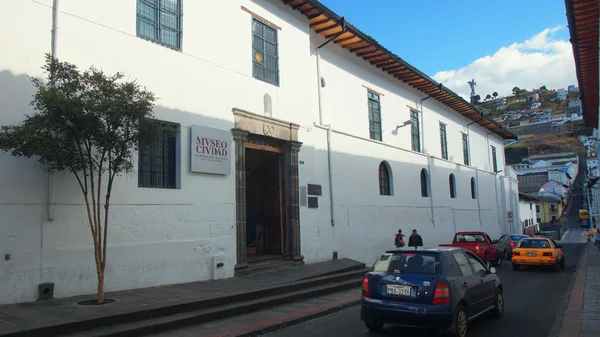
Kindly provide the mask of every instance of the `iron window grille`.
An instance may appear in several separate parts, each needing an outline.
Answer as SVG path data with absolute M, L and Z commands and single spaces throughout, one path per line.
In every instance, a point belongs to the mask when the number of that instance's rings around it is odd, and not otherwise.
M 465 165 L 469 166 L 470 164 L 469 152 L 468 147 L 469 149 L 468 139 L 468 135 L 464 133 L 463 132 L 462 136 L 464 164 Z
M 492 156 L 492 158 L 493 172 L 497 173 L 498 171 L 497 163 L 496 148 L 493 146 L 491 146 Z
M 370 139 L 380 141 L 382 141 L 381 114 L 380 99 L 379 95 L 373 92 L 368 91 L 368 103 L 369 123 Z
M 279 86 L 279 71 L 278 64 L 279 60 L 278 55 L 278 41 L 277 30 L 266 23 L 254 17 L 252 22 L 253 44 L 252 50 L 253 70 L 253 77 L 274 85 Z
M 441 154 L 443 159 L 448 160 L 447 138 L 446 131 L 446 125 L 442 123 L 440 123 L 440 134 L 441 150 Z
M 476 187 L 476 183 L 475 178 L 472 177 L 471 180 L 471 193 L 472 199 L 476 199 L 477 195 Z
M 419 114 L 417 111 L 411 110 L 410 119 L 412 123 L 411 126 L 411 140 L 412 150 L 416 152 L 420 152 L 420 133 L 419 118 Z
M 182 0 L 137 0 L 137 36 L 143 38 L 175 50 L 181 50 L 182 44 Z
M 173 134 L 162 134 L 159 140 L 155 143 L 139 147 L 138 178 L 138 186 L 149 188 L 161 188 L 176 189 L 177 165 L 177 153 L 176 146 L 177 136 Z M 179 129 L 178 124 L 166 123 L 162 123 L 163 126 L 171 125 Z
M 391 195 L 390 174 L 390 173 L 387 166 L 384 162 L 381 162 L 379 168 L 379 183 L 380 195 Z

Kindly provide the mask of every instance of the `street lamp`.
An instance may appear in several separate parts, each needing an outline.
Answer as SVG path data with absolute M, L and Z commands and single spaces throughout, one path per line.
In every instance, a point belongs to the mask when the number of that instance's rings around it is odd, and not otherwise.
M 394 132 L 397 132 L 398 129 L 402 127 L 407 126 L 412 124 L 412 121 L 410 120 L 404 121 L 402 125 L 398 124 L 395 129 Z

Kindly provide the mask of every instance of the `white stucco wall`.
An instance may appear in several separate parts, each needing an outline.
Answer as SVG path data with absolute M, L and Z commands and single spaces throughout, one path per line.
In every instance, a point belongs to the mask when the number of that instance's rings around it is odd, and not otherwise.
M 480 229 L 495 237 L 508 230 L 502 217 L 508 206 L 500 207 L 500 180 L 491 170 L 490 145 L 496 146 L 499 171 L 504 167 L 503 140 L 476 125 L 469 126 L 472 167 L 463 166 L 461 134 L 470 121 L 431 99 L 424 102 L 422 144 L 433 157 L 410 151 L 410 126 L 391 133 L 397 124 L 409 119 L 409 108 L 425 95 L 386 75 L 333 44 L 322 49 L 322 75 L 328 82 L 322 93 L 324 122 L 331 126 L 335 226 L 331 226 L 325 131 L 312 124 L 318 121 L 317 84 L 315 46 L 323 41 L 309 30 L 306 18 L 278 1 L 211 1 L 211 11 L 205 11 L 203 1 L 185 1 L 182 52 L 174 51 L 136 37 L 136 2 L 111 0 L 92 2 L 61 0 L 56 57 L 87 69 L 91 64 L 107 73 L 121 71 L 145 86 L 159 97 L 155 110 L 156 118 L 181 124 L 181 156 L 179 163 L 181 187 L 174 190 L 137 188 L 137 173 L 119 178 L 114 187 L 110 220 L 106 291 L 205 280 L 211 277 L 212 255 L 225 254 L 224 276 L 232 276 L 235 263 L 235 187 L 233 175 L 221 176 L 190 173 L 190 126 L 196 124 L 227 130 L 233 127 L 232 107 L 262 114 L 264 94 L 272 96 L 273 117 L 300 124 L 300 186 L 312 183 L 324 186 L 318 209 L 300 208 L 302 253 L 307 263 L 329 260 L 335 250 L 342 256 L 369 263 L 383 250 L 390 247 L 397 228 L 418 228 L 427 246 L 450 241 L 454 231 Z M 36 300 L 38 283 L 55 282 L 55 297 L 94 293 L 96 282 L 91 240 L 78 187 L 71 175 L 58 175 L 55 180 L 55 220 L 47 221 L 47 174 L 34 159 L 15 159 L 8 154 L 0 154 L 0 222 L 0 253 L 11 258 L 0 262 L 0 304 Z M 50 52 L 51 1 L 6 0 L 0 15 L 0 43 L 7 48 L 0 61 L 0 125 L 18 124 L 31 109 L 29 103 L 34 89 L 26 76 L 40 77 L 45 53 Z M 252 78 L 250 14 L 240 9 L 242 5 L 279 26 L 280 87 Z M 368 139 L 367 96 L 364 85 L 384 93 L 382 100 L 383 144 Z M 385 159 L 392 169 L 394 196 L 379 196 L 377 166 Z M 440 159 L 439 121 L 447 124 L 449 161 Z M 428 169 L 431 180 L 431 198 L 421 198 L 419 176 L 421 168 Z M 456 175 L 458 198 L 449 198 L 448 174 Z M 477 178 L 477 199 L 470 198 L 470 177 Z M 216 34 L 203 34 L 223 25 L 222 17 L 227 17 L 227 27 Z M 14 26 L 27 26 L 18 34 L 11 33 Z

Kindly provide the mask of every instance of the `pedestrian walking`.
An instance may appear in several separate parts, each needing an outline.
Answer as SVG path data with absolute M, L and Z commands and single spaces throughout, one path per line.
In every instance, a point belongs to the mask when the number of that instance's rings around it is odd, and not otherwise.
M 595 244 L 600 250 L 600 230 L 598 229 L 596 229 L 595 232 L 596 232 L 595 235 Z
M 420 246 L 423 246 L 423 242 L 422 237 L 418 234 L 416 229 L 413 229 L 412 232 L 411 236 L 409 237 L 409 241 L 408 246 L 411 247 L 415 247 L 415 249 Z
M 405 246 L 405 242 L 403 238 L 405 236 L 402 232 L 402 229 L 398 229 L 398 231 L 395 235 L 394 244 L 396 248 L 404 247 Z

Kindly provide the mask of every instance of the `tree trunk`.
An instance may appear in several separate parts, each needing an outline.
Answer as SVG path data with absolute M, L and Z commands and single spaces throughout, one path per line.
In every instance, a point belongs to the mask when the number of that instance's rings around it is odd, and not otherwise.
M 97 272 L 98 279 L 97 298 L 97 303 L 99 304 L 103 304 L 104 302 L 104 272 L 98 269 Z

